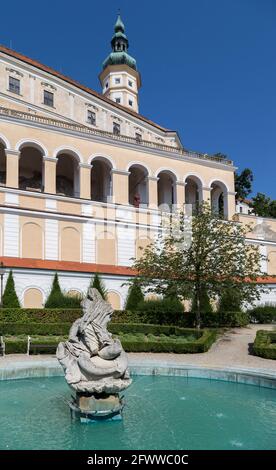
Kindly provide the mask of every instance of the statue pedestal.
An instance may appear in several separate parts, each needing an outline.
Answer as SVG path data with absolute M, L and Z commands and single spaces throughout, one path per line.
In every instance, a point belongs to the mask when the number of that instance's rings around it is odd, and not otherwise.
M 123 399 L 117 394 L 93 394 L 77 392 L 75 398 L 69 403 L 71 414 L 72 419 L 79 419 L 83 423 L 89 423 L 98 421 L 103 420 L 118 420 L 122 419 L 122 411 L 124 406 Z

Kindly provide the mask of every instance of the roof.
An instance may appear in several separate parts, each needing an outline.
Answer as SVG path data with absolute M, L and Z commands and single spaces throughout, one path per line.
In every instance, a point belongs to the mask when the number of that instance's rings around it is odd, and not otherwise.
M 164 132 L 175 132 L 159 125 L 140 114 L 137 113 L 111 100 L 105 96 L 97 92 L 90 88 L 83 85 L 67 76 L 60 73 L 50 67 L 44 65 L 39 62 L 28 57 L 9 48 L 5 46 L 0 44 L 0 52 L 19 60 L 23 61 L 27 64 L 37 68 L 58 78 L 63 80 L 72 85 L 104 102 L 105 102 L 122 111 L 155 127 L 160 130 Z

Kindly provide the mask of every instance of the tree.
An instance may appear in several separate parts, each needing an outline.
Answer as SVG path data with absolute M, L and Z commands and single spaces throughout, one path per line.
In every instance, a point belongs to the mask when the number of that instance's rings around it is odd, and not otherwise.
M 251 206 L 253 209 L 255 214 L 262 217 L 276 217 L 276 201 L 271 199 L 267 196 L 262 193 L 257 193 L 257 194 L 254 198 L 253 196 Z
M 55 308 L 64 307 L 64 295 L 61 290 L 57 273 L 55 273 L 54 279 L 52 285 L 50 293 L 45 303 L 45 308 Z
M 200 298 L 200 313 L 206 313 L 204 314 L 213 313 L 213 309 L 208 294 L 205 289 L 203 290 L 202 290 Z M 192 301 L 191 312 L 197 313 L 197 299 L 195 295 L 194 294 Z
M 222 291 L 219 301 L 218 310 L 221 312 L 236 312 L 241 311 L 241 299 L 240 294 L 238 289 L 232 288 L 227 288 Z
M 247 168 L 246 168 L 239 174 L 235 172 L 235 183 L 236 199 L 240 199 L 243 200 L 247 198 L 252 191 L 253 173 L 251 169 Z
M 3 308 L 20 308 L 20 303 L 17 296 L 14 283 L 13 274 L 11 270 L 10 270 L 9 274 L 5 288 L 2 300 L 2 304 Z
M 204 291 L 212 299 L 216 299 L 225 288 L 239 289 L 242 303 L 251 302 L 259 298 L 263 289 L 259 279 L 263 274 L 260 269 L 260 263 L 263 258 L 257 246 L 247 244 L 245 239 L 248 232 L 252 227 L 244 226 L 233 221 L 224 221 L 212 214 L 210 206 L 204 202 L 199 208 L 198 213 L 189 221 L 187 226 L 182 214 L 175 215 L 175 220 L 166 232 L 160 234 L 156 242 L 145 249 L 143 256 L 134 262 L 133 268 L 138 271 L 138 278 L 141 285 L 158 294 L 164 295 L 167 289 L 167 283 L 173 286 L 179 298 L 185 299 L 194 296 L 196 304 L 196 319 L 197 327 L 201 326 L 200 304 Z
M 99 291 L 102 296 L 103 299 L 106 300 L 107 300 L 107 291 L 105 287 L 103 282 L 98 273 L 97 272 L 94 276 L 93 282 L 91 287 L 95 288 Z
M 142 292 L 141 288 L 136 278 L 135 278 L 132 284 L 130 285 L 126 302 L 125 309 L 128 310 L 133 311 L 137 310 L 137 306 L 140 302 L 144 300 L 144 296 Z

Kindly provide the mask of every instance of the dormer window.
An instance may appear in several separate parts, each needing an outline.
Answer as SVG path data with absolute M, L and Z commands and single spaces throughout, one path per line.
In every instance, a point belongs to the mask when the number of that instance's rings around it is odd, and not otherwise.
M 44 90 L 44 104 L 48 106 L 53 107 L 54 105 L 54 94 L 46 90 Z
M 113 122 L 113 134 L 116 135 L 120 135 L 120 124 L 119 124 L 115 122 Z
M 20 93 L 20 80 L 10 76 L 9 79 L 9 91 L 19 95 Z
M 95 112 L 94 112 L 90 110 L 88 110 L 87 113 L 87 121 L 92 125 L 96 125 L 96 116 Z

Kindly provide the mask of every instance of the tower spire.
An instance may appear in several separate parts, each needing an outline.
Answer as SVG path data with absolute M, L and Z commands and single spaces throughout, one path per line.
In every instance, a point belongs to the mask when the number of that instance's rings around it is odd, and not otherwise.
M 111 46 L 112 50 L 103 63 L 103 69 L 99 76 L 103 90 L 103 94 L 107 96 L 114 101 L 132 109 L 138 112 L 138 90 L 141 85 L 141 79 L 137 67 L 136 60 L 128 54 L 129 42 L 125 32 L 125 26 L 122 20 L 121 15 L 119 10 L 117 15 L 117 19 L 114 28 L 114 33 L 111 42 Z

